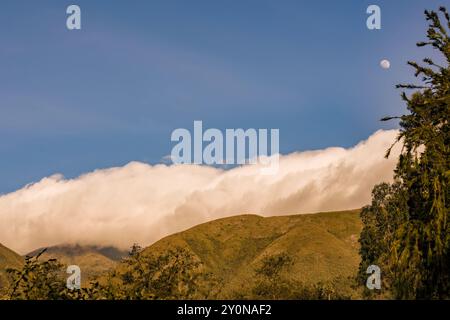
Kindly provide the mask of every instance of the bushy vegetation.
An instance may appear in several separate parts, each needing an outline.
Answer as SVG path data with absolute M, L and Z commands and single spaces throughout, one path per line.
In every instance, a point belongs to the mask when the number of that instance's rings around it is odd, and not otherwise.
M 374 187 L 372 204 L 362 210 L 361 215 L 364 226 L 360 238 L 361 250 L 360 281 L 367 277 L 365 272 L 368 265 L 374 264 L 380 266 L 384 276 L 382 295 L 400 299 L 417 299 L 450 298 L 450 215 L 449 211 L 450 145 L 449 125 L 450 111 L 450 40 L 449 36 L 450 24 L 449 14 L 443 6 L 440 10 L 444 19 L 440 19 L 438 13 L 425 11 L 426 18 L 429 22 L 428 41 L 417 43 L 419 47 L 430 46 L 441 55 L 444 65 L 439 65 L 429 58 L 424 59 L 425 66 L 412 62 L 408 62 L 415 70 L 415 77 L 421 77 L 422 85 L 398 85 L 398 88 L 415 90 L 409 97 L 404 91 L 401 96 L 406 103 L 409 114 L 398 117 L 389 117 L 381 120 L 400 119 L 401 129 L 397 141 L 402 143 L 403 147 L 395 172 L 395 181 L 392 185 L 382 184 Z
M 144 253 L 138 245 L 134 245 L 128 258 L 123 261 L 120 266 L 106 276 L 97 287 L 97 292 L 101 295 L 96 298 L 111 299 L 154 300 L 155 299 L 196 299 L 207 298 L 212 289 L 205 284 L 214 283 L 212 276 L 204 270 L 201 262 L 194 255 L 182 248 L 171 249 L 159 255 L 149 254 Z
M 26 257 L 24 266 L 20 269 L 11 268 L 7 270 L 10 276 L 10 286 L 5 291 L 5 298 L 17 300 L 33 300 L 88 299 L 91 295 L 91 289 L 69 290 L 66 286 L 66 281 L 63 275 L 62 265 L 55 259 L 40 261 L 40 256 L 46 251 L 44 250 L 34 257 Z
M 27 257 L 23 269 L 8 269 L 12 283 L 5 293 L 4 299 L 25 300 L 149 300 L 160 299 L 164 300 L 177 299 L 216 299 L 222 284 L 210 274 L 205 271 L 198 259 L 182 248 L 171 250 L 164 254 L 156 256 L 145 254 L 138 245 L 134 245 L 128 258 L 124 259 L 119 267 L 106 275 L 101 279 L 91 282 L 89 287 L 73 290 L 66 288 L 64 268 L 56 259 L 52 259 L 40 261 L 40 257 L 44 251 L 34 257 Z M 350 298 L 341 294 L 339 288 L 332 282 L 309 285 L 281 276 L 283 272 L 289 269 L 293 259 L 285 253 L 264 257 L 260 265 L 255 271 L 256 278 L 250 294 L 244 298 L 253 299 L 343 299 Z M 242 292 L 237 292 L 236 296 L 228 297 L 234 299 L 242 298 Z
M 180 248 L 169 250 L 162 255 L 155 256 L 144 254 L 139 246 L 135 245 L 130 252 L 129 257 L 123 260 L 118 268 L 112 271 L 100 279 L 91 282 L 88 287 L 77 290 L 67 289 L 63 265 L 54 259 L 40 261 L 40 257 L 45 250 L 36 256 L 26 258 L 24 267 L 20 269 L 7 269 L 11 279 L 11 285 L 6 291 L 5 298 L 19 300 L 66 300 L 107 299 L 111 300 L 118 299 L 130 300 L 175 299 L 184 299 L 207 298 L 210 291 L 204 285 L 208 277 L 208 273 L 203 272 L 201 265 L 196 258 L 185 250 Z

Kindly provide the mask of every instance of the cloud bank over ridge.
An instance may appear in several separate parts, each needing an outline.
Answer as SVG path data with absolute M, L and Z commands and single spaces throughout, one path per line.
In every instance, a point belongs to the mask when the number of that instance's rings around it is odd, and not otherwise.
M 67 181 L 60 175 L 54 175 L 9 194 L 0 196 L 0 242 L 18 252 L 25 253 L 40 247 L 66 243 L 109 245 L 127 248 L 135 242 L 146 246 L 162 237 L 210 220 L 233 215 L 248 213 L 266 216 L 294 214 L 358 208 L 370 203 L 371 189 L 376 183 L 392 181 L 393 170 L 399 153 L 399 147 L 395 148 L 389 160 L 383 157 L 399 132 L 395 130 L 384 131 L 380 130 L 354 147 L 348 149 L 340 148 L 330 148 L 314 151 L 298 152 L 280 156 L 280 166 L 277 175 L 261 175 L 259 165 L 248 165 L 227 170 L 195 165 L 154 165 L 132 162 L 122 167 L 98 170 Z

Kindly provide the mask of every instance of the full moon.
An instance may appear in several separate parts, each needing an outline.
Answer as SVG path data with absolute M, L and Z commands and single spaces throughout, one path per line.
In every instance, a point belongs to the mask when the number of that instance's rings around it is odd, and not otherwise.
M 387 60 L 385 59 L 380 62 L 380 66 L 384 69 L 389 69 L 390 67 L 390 62 Z

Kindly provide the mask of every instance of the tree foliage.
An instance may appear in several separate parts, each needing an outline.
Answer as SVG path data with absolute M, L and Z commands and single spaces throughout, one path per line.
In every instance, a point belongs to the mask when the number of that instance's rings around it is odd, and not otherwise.
M 169 250 L 161 254 L 154 254 L 143 252 L 139 246 L 134 245 L 130 253 L 130 256 L 122 262 L 121 266 L 108 275 L 100 287 L 101 298 L 110 299 L 152 300 L 157 299 L 198 299 L 207 298 L 211 292 L 210 288 L 206 288 L 202 285 L 212 278 L 205 270 L 200 260 L 184 248 L 177 248 Z
M 73 290 L 66 288 L 66 274 L 63 266 L 55 259 L 41 261 L 40 257 L 46 251 L 44 250 L 35 257 L 27 257 L 23 269 L 8 269 L 12 283 L 7 291 L 6 299 L 18 300 L 119 300 L 186 299 L 204 299 L 214 292 L 211 287 L 203 285 L 207 283 L 212 285 L 215 283 L 208 273 L 204 271 L 202 265 L 197 258 L 185 249 L 181 248 L 172 249 L 160 254 L 151 254 L 143 252 L 139 245 L 133 245 L 128 258 L 124 259 L 117 268 L 102 278 L 91 282 L 90 287 Z
M 22 300 L 80 300 L 87 299 L 92 296 L 92 289 L 88 288 L 84 288 L 80 290 L 69 290 L 66 286 L 64 275 L 63 265 L 59 263 L 56 259 L 51 259 L 44 261 L 40 261 L 40 257 L 47 250 L 44 250 L 34 257 L 26 257 L 24 266 L 21 270 L 13 269 L 7 269 L 11 279 L 11 284 L 7 291 L 6 296 L 7 299 Z
M 423 59 L 423 64 L 411 61 L 407 63 L 414 68 L 416 77 L 420 78 L 421 84 L 400 84 L 397 88 L 414 91 L 410 96 L 402 91 L 402 98 L 406 103 L 409 113 L 400 117 L 386 117 L 383 121 L 395 118 L 400 119 L 400 132 L 397 140 L 403 147 L 395 171 L 395 183 L 391 186 L 385 184 L 375 187 L 373 194 L 373 203 L 362 211 L 364 227 L 360 239 L 362 260 L 360 270 L 361 279 L 367 265 L 376 264 L 380 266 L 385 276 L 385 284 L 395 298 L 415 299 L 450 298 L 450 267 L 449 192 L 450 164 L 449 144 L 450 88 L 450 41 L 449 36 L 450 24 L 449 13 L 442 6 L 439 10 L 443 18 L 436 12 L 424 11 L 428 22 L 427 41 L 417 43 L 419 47 L 430 46 L 438 52 L 443 62 L 441 66 L 430 58 Z M 387 156 L 391 155 L 388 149 Z

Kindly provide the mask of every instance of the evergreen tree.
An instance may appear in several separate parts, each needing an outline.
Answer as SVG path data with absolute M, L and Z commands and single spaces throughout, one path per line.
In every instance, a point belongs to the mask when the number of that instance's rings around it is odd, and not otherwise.
M 401 96 L 406 103 L 409 114 L 398 117 L 389 117 L 381 119 L 384 121 L 396 118 L 400 119 L 400 133 L 396 141 L 403 143 L 403 148 L 395 172 L 395 187 L 387 192 L 379 199 L 374 195 L 374 204 L 362 211 L 364 227 L 360 242 L 362 258 L 360 273 L 364 271 L 364 266 L 377 263 L 385 273 L 387 285 L 395 297 L 411 299 L 450 298 L 450 263 L 449 250 L 450 244 L 449 183 L 450 173 L 449 134 L 450 98 L 450 41 L 449 37 L 450 23 L 449 14 L 443 6 L 439 10 L 443 16 L 442 22 L 437 12 L 424 11 L 429 25 L 427 35 L 428 41 L 417 43 L 418 47 L 431 46 L 439 53 L 443 61 L 441 66 L 428 57 L 423 60 L 424 65 L 414 62 L 407 63 L 415 69 L 415 76 L 420 78 L 422 85 L 409 84 L 396 86 L 402 89 L 415 90 L 409 97 L 404 91 Z M 384 223 L 378 223 L 383 212 L 387 219 Z M 372 213 L 373 217 L 367 218 L 367 213 Z

